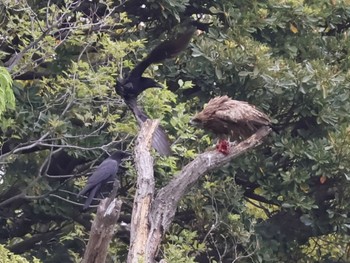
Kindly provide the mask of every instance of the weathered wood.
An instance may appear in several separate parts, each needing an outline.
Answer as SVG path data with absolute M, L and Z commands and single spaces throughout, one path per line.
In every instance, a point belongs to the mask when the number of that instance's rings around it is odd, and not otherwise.
M 230 150 L 228 155 L 224 155 L 216 150 L 207 152 L 200 154 L 191 162 L 183 168 L 181 172 L 164 187 L 160 189 L 154 198 L 153 160 L 149 152 L 151 136 L 155 128 L 156 123 L 150 121 L 142 126 L 141 131 L 139 135 L 135 152 L 135 162 L 138 175 L 137 192 L 135 196 L 131 226 L 131 240 L 128 258 L 128 263 L 134 263 L 141 262 L 154 263 L 163 235 L 168 229 L 174 217 L 178 203 L 180 200 L 198 180 L 201 176 L 231 161 L 235 158 L 262 143 L 264 138 L 272 131 L 267 126 L 260 129 L 254 134 L 246 140 L 234 145 L 230 145 Z
M 128 263 L 149 262 L 153 262 L 148 260 L 147 245 L 149 233 L 149 220 L 148 220 L 155 190 L 153 164 L 153 159 L 150 153 L 150 150 L 153 134 L 159 124 L 159 121 L 155 121 L 147 120 L 142 126 L 136 142 L 135 153 L 135 164 L 138 176 L 137 183 L 137 189 L 135 194 L 132 215 L 131 221 L 130 242 L 128 257 L 127 261 Z
M 83 258 L 82 263 L 103 263 L 105 262 L 108 251 L 109 244 L 114 234 L 115 230 L 115 226 L 119 217 L 122 204 L 122 200 L 118 200 L 114 198 L 106 198 L 101 201 L 97 209 L 97 213 L 94 221 L 91 228 L 89 240 Z
M 203 175 L 226 164 L 249 150 L 261 144 L 263 140 L 272 130 L 267 126 L 263 126 L 257 132 L 247 139 L 237 144 L 230 146 L 229 154 L 225 155 L 215 150 L 205 152 L 197 156 L 194 160 L 184 167 L 180 173 L 164 187 L 160 189 L 152 205 L 153 208 L 151 212 L 151 220 L 152 224 L 156 224 L 156 229 L 162 229 L 164 233 L 169 227 L 175 214 L 176 208 L 179 201 L 190 189 L 198 180 Z

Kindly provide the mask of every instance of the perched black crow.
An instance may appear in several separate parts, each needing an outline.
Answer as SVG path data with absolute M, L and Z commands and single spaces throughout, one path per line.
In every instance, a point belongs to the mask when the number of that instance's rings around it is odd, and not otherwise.
M 158 63 L 166 59 L 174 57 L 186 48 L 193 34 L 196 30 L 195 26 L 190 25 L 184 32 L 180 34 L 174 39 L 166 40 L 153 49 L 148 56 L 135 67 L 126 78 L 117 81 L 116 88 L 115 86 L 116 93 L 120 95 L 128 106 L 132 111 L 139 125 L 146 121 L 149 117 L 137 106 L 137 96 L 145 90 L 149 88 L 161 88 L 163 87 L 152 78 L 141 77 L 148 66 L 154 63 Z M 158 127 L 153 137 L 152 146 L 162 155 L 170 155 L 171 153 L 169 140 L 165 132 L 161 126 Z
M 86 186 L 79 192 L 78 197 L 84 195 L 88 193 L 88 197 L 85 202 L 83 209 L 86 210 L 91 204 L 93 199 L 96 195 L 102 185 L 108 182 L 113 180 L 118 172 L 119 166 L 123 158 L 130 156 L 130 154 L 122 151 L 116 151 L 110 156 L 102 162 L 88 179 Z

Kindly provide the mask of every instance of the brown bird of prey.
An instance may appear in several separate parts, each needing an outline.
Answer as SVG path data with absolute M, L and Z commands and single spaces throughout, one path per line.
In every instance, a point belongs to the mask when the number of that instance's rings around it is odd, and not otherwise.
M 235 140 L 246 139 L 263 126 L 270 126 L 271 122 L 268 116 L 251 105 L 243 101 L 234 100 L 225 95 L 220 97 L 216 97 L 210 100 L 203 110 L 196 115 L 191 121 L 191 124 L 202 128 L 211 131 L 219 137 L 219 141 L 216 147 L 218 151 L 222 152 L 224 154 L 229 154 L 229 143 L 227 140 L 229 136 Z

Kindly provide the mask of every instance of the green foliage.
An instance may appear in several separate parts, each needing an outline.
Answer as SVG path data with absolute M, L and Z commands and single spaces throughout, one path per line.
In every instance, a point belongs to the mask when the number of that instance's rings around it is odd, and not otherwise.
M 329 234 L 331 235 L 321 236 L 317 238 L 311 238 L 306 245 L 302 246 L 305 254 L 309 260 L 314 260 L 318 261 L 325 257 L 329 257 L 332 260 L 338 261 L 339 259 L 345 262 L 349 261 L 349 257 L 348 248 L 349 250 L 348 242 L 348 238 L 334 234 Z M 306 262 L 307 258 L 303 261 Z
M 199 253 L 204 252 L 206 248 L 204 243 L 198 243 L 197 239 L 198 237 L 196 232 L 192 232 L 185 229 L 176 235 L 168 235 L 166 238 L 167 242 L 164 246 L 163 253 L 165 258 L 167 262 L 172 263 L 195 263 L 195 255 Z
M 160 158 L 155 152 L 155 172 L 157 189 L 165 185 L 194 157 L 215 144 L 215 136 L 189 126 L 189 120 L 214 96 L 225 95 L 252 103 L 271 116 L 277 130 L 261 146 L 201 179 L 181 201 L 171 229 L 162 245 L 161 254 L 170 262 L 325 262 L 339 258 L 347 262 L 349 231 L 350 136 L 349 65 L 350 42 L 349 35 L 350 1 L 308 1 L 296 0 L 240 1 L 236 0 L 200 1 L 145 1 L 141 8 L 127 2 L 120 6 L 114 1 L 95 2 L 84 1 L 77 7 L 70 1 L 9 1 L 0 7 L 0 57 L 1 61 L 0 76 L 0 140 L 2 144 L 0 198 L 1 243 L 10 249 L 29 258 L 36 257 L 49 262 L 76 262 L 83 255 L 91 211 L 83 213 L 78 205 L 84 200 L 75 197 L 83 185 L 83 178 L 105 157 L 103 152 L 121 148 L 132 151 L 138 126 L 131 112 L 114 90 L 117 78 L 129 72 L 162 39 L 168 38 L 179 25 L 191 17 L 210 24 L 208 30 L 198 31 L 187 49 L 177 57 L 149 67 L 143 76 L 152 77 L 167 88 L 147 90 L 138 97 L 138 104 L 149 116 L 160 120 L 172 143 L 173 156 Z M 128 162 L 126 172 L 122 171 L 120 195 L 124 202 L 123 218 L 129 218 L 135 190 L 136 172 L 132 163 Z M 121 230 L 111 245 L 110 254 L 114 261 L 125 262 L 129 242 L 127 230 Z
M 34 258 L 30 261 L 18 255 L 15 255 L 8 250 L 2 245 L 0 245 L 0 259 L 2 263 L 30 263 L 28 262 L 36 263 L 40 263 L 41 261 L 36 258 Z
M 15 107 L 15 99 L 14 94 L 12 88 L 13 81 L 10 74 L 9 73 L 4 67 L 0 67 L 0 117 L 2 116 L 6 109 L 14 109 Z

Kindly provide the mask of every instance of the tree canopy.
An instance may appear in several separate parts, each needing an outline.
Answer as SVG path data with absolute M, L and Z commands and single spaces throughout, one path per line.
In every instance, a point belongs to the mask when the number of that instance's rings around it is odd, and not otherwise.
M 172 156 L 160 157 L 155 151 L 155 182 L 157 190 L 176 176 L 187 163 L 216 143 L 214 136 L 190 126 L 189 121 L 213 97 L 223 95 L 255 105 L 271 117 L 275 130 L 262 145 L 203 177 L 180 202 L 173 223 L 164 239 L 158 257 L 170 262 L 349 262 L 350 194 L 350 103 L 349 99 L 350 1 L 325 0 L 205 1 L 179 0 L 71 1 L 3 0 L 0 4 L 0 130 L 1 152 L 0 193 L 0 237 L 4 258 L 19 254 L 30 261 L 55 262 L 79 262 L 83 254 L 95 209 L 81 210 L 84 199 L 76 197 L 95 167 L 115 149 L 133 151 L 139 128 L 130 110 L 114 89 L 116 81 L 132 69 L 160 42 L 173 37 L 191 20 L 198 28 L 187 49 L 176 57 L 149 67 L 144 74 L 164 85 L 165 89 L 148 89 L 139 96 L 138 103 L 151 118 L 160 120 L 172 143 Z M 118 229 L 109 251 L 109 262 L 125 262 L 129 243 L 129 231 L 127 226 L 130 222 L 137 174 L 130 160 L 122 168 L 119 195 L 123 202 Z

